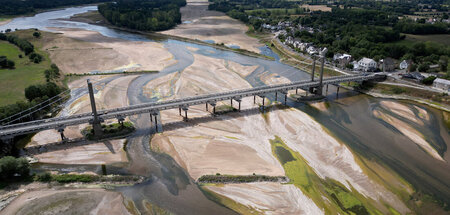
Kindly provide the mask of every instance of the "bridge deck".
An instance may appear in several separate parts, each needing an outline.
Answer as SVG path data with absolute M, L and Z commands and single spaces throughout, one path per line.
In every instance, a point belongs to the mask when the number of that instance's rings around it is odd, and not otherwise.
M 129 116 L 145 113 L 155 113 L 159 111 L 208 103 L 213 103 L 220 101 L 234 99 L 238 99 L 251 96 L 263 96 L 266 94 L 277 92 L 285 92 L 289 90 L 294 90 L 298 88 L 306 89 L 310 87 L 316 87 L 320 85 L 319 81 L 312 81 L 306 80 L 304 81 L 294 82 L 286 84 L 271 85 L 220 93 L 197 96 L 158 102 L 147 103 L 118 108 L 99 111 L 100 118 L 103 120 Z M 22 134 L 32 133 L 44 130 L 55 129 L 72 125 L 82 124 L 91 122 L 93 119 L 92 113 L 87 113 L 83 114 L 79 114 L 66 117 L 58 117 L 42 120 L 37 120 L 25 123 L 16 124 L 0 127 L 0 137 L 21 135 Z M 323 80 L 323 85 L 330 84 L 338 84 L 344 82 L 369 80 L 378 78 L 377 75 L 371 74 L 369 75 L 351 75 L 328 78 Z

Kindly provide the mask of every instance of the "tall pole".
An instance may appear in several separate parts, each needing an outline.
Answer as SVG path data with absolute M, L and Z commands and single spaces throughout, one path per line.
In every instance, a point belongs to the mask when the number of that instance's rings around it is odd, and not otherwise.
M 318 95 L 322 95 L 323 82 L 323 78 L 324 66 L 325 56 L 322 56 L 321 68 L 320 75 L 319 84 L 317 92 Z
M 312 83 L 314 81 L 315 69 L 315 64 L 316 60 L 314 56 L 312 56 L 313 62 L 312 68 L 311 79 Z
M 91 106 L 92 111 L 94 118 L 93 122 L 92 123 L 95 137 L 96 136 L 102 135 L 102 130 L 99 118 L 97 113 L 95 101 L 94 93 L 92 84 L 89 79 L 87 81 L 89 94 Z

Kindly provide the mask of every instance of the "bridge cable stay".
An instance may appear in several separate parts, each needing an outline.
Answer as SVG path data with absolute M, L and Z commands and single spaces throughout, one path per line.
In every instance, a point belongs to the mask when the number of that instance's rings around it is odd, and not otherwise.
M 82 87 L 78 87 L 70 89 L 68 89 L 44 101 L 18 113 L 12 115 L 4 118 L 0 120 L 0 125 L 8 125 L 19 120 L 23 118 L 28 117 L 32 114 L 45 108 L 49 106 L 49 104 L 46 105 L 42 107 L 43 104 L 51 102 L 50 103 L 50 105 L 55 103 L 58 101 L 62 100 L 62 98 L 66 98 L 71 95 L 70 94 L 71 90 L 79 89 L 81 88 L 85 88 L 84 86 Z M 98 85 L 100 81 L 95 81 L 92 83 L 96 83 L 94 86 Z M 65 94 L 66 93 L 70 93 L 63 97 L 59 97 Z M 56 100 L 57 101 L 53 101 L 51 100 Z M 36 110 L 34 109 L 39 108 Z

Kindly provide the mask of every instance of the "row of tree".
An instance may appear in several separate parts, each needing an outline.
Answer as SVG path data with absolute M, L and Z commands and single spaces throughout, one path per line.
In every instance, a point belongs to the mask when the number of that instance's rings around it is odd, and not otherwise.
M 91 4 L 94 3 L 105 2 L 108 0 L 49 0 L 38 0 L 40 1 L 32 0 L 0 0 L 0 15 L 18 15 L 23 14 L 32 13 L 36 12 L 36 9 L 46 9 L 59 7 L 73 5 Z
M 8 34 L 0 33 L 0 40 L 8 41 L 10 43 L 15 45 L 25 52 L 26 55 L 28 55 L 33 52 L 34 52 L 34 47 L 31 43 L 24 39 L 23 39 L 11 34 Z
M 170 29 L 181 22 L 181 18 L 180 7 L 186 5 L 186 0 L 153 0 L 155 1 L 147 0 L 121 0 L 116 2 L 102 4 L 98 6 L 99 12 L 112 24 L 117 26 L 146 31 L 158 31 Z

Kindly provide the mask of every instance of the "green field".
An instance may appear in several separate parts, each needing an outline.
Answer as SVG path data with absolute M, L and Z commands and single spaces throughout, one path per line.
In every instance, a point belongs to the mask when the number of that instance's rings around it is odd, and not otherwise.
M 443 34 L 425 35 L 419 35 L 405 34 L 406 36 L 406 41 L 419 42 L 424 42 L 429 41 L 438 43 L 446 45 L 450 45 L 450 34 Z
M 36 51 L 44 57 L 44 61 L 38 64 L 31 62 L 18 47 L 5 41 L 0 41 L 0 56 L 5 56 L 9 59 L 15 61 L 15 69 L 0 69 L 0 106 L 14 103 L 20 100 L 25 100 L 24 89 L 29 86 L 34 84 L 45 83 L 44 72 L 50 66 L 50 62 L 46 54 L 37 50 Z M 24 58 L 18 58 L 20 53 Z

